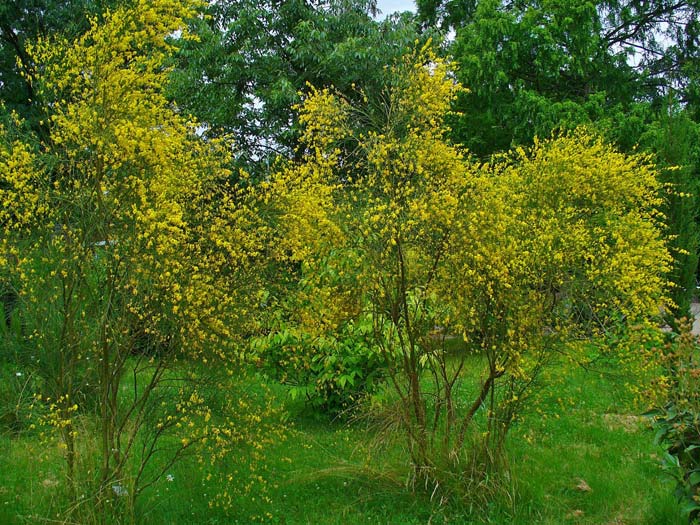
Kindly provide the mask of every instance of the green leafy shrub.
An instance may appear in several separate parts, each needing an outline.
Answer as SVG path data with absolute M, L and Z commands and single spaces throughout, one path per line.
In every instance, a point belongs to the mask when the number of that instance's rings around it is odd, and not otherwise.
M 662 466 L 676 481 L 675 493 L 689 518 L 689 523 L 700 523 L 700 346 L 696 337 L 692 334 L 690 321 L 682 320 L 679 324 L 681 331 L 666 346 L 664 356 L 669 377 L 667 402 L 663 407 L 652 412 L 657 426 L 656 442 L 666 447 Z
M 373 328 L 368 319 L 355 322 L 350 321 L 343 324 L 331 335 L 314 336 L 300 330 L 289 328 L 276 331 L 256 340 L 253 345 L 260 360 L 260 364 L 270 375 L 281 383 L 291 387 L 290 394 L 293 399 L 304 399 L 310 406 L 330 414 L 337 414 L 347 409 L 364 396 L 375 392 L 383 376 L 384 362 L 379 351 L 372 342 L 371 332 Z

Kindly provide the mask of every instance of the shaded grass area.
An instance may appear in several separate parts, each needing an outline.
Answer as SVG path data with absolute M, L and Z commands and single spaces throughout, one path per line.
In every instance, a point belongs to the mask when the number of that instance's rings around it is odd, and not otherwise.
M 230 509 L 210 505 L 213 495 L 223 490 L 219 476 L 207 479 L 207 472 L 193 459 L 181 462 L 144 494 L 137 507 L 138 522 L 145 524 L 230 524 L 260 521 L 285 524 L 329 524 L 365 523 L 384 524 L 467 523 L 526 524 L 685 524 L 672 495 L 672 484 L 665 479 L 659 467 L 660 449 L 653 445 L 653 433 L 624 385 L 624 379 L 611 374 L 578 370 L 565 377 L 559 377 L 532 400 L 532 408 L 513 429 L 507 443 L 509 475 L 497 481 L 500 486 L 484 505 L 445 506 L 419 487 L 412 492 L 405 487 L 409 472 L 403 461 L 400 438 L 375 454 L 371 431 L 361 424 L 348 425 L 313 415 L 301 403 L 288 400 L 283 387 L 272 385 L 279 402 L 285 404 L 290 416 L 289 438 L 268 450 L 259 474 L 265 478 L 265 492 L 257 492 L 254 485 L 249 492 L 235 495 Z M 60 518 L 62 466 L 59 449 L 41 441 L 38 435 L 10 436 L 0 436 L 0 524 L 41 523 Z M 246 454 L 238 462 L 217 465 L 218 472 L 230 475 L 230 486 L 246 482 L 249 473 L 240 472 Z M 258 390 L 261 376 L 251 376 L 248 389 Z

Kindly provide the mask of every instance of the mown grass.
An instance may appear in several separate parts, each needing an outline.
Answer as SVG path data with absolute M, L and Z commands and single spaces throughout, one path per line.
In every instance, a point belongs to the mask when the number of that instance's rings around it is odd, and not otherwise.
M 578 370 L 554 390 L 541 397 L 539 410 L 529 413 L 510 438 L 509 446 L 512 474 L 516 482 L 516 503 L 507 523 L 641 524 L 684 523 L 671 494 L 672 486 L 664 477 L 659 466 L 660 449 L 653 445 L 653 433 L 648 420 L 638 415 L 640 408 L 635 405 L 622 377 Z
M 175 465 L 171 471 L 172 481 L 163 478 L 145 493 L 136 508 L 139 524 L 236 524 L 261 520 L 283 524 L 336 524 L 361 523 L 406 525 L 432 523 L 561 524 L 685 524 L 672 495 L 672 487 L 659 468 L 660 449 L 653 445 L 653 434 L 624 384 L 626 378 L 581 369 L 552 382 L 532 399 L 532 407 L 514 427 L 507 444 L 508 475 L 494 482 L 498 488 L 489 493 L 486 505 L 443 505 L 420 487 L 413 491 L 406 489 L 407 469 L 402 461 L 401 440 L 374 455 L 372 433 L 363 423 L 348 424 L 319 417 L 305 410 L 302 403 L 289 401 L 282 386 L 270 385 L 290 414 L 289 438 L 268 450 L 261 473 L 265 478 L 266 493 L 237 494 L 230 509 L 209 506 L 213 495 L 222 488 L 216 478 L 210 481 L 192 458 Z M 42 442 L 37 434 L 0 436 L 0 524 L 48 523 L 61 518 L 62 468 L 59 450 Z M 254 390 L 259 388 L 260 376 L 252 375 L 247 386 Z M 240 463 L 219 464 L 220 471 L 240 469 Z M 231 484 L 241 483 L 245 476 L 241 473 L 234 475 Z

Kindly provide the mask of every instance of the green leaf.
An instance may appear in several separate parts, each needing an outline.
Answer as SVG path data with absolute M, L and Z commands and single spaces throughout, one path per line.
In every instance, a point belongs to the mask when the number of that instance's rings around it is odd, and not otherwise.
M 691 500 L 689 501 L 688 501 L 682 506 L 681 511 L 683 515 L 688 515 L 692 513 L 693 511 L 700 510 L 700 504 L 692 500 Z
M 695 486 L 700 485 L 700 471 L 695 471 L 690 473 L 688 480 L 691 486 Z
M 654 444 L 658 445 L 662 444 L 667 434 L 668 430 L 667 428 L 662 426 L 656 433 L 654 439 Z

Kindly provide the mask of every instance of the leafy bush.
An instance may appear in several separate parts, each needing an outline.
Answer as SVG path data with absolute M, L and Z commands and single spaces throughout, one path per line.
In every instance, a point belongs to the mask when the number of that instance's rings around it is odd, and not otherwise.
M 683 319 L 679 324 L 681 331 L 667 344 L 664 355 L 669 377 L 667 403 L 661 408 L 653 412 L 658 430 L 656 436 L 657 443 L 665 445 L 666 450 L 663 462 L 664 469 L 676 480 L 676 495 L 683 506 L 683 511 L 688 515 L 690 523 L 700 523 L 700 346 L 696 338 L 691 332 L 691 322 Z
M 314 336 L 300 330 L 288 328 L 273 332 L 255 341 L 254 346 L 261 364 L 269 374 L 281 383 L 291 386 L 290 394 L 293 399 L 302 398 L 311 406 L 331 414 L 337 414 L 350 407 L 362 397 L 375 391 L 383 376 L 384 363 L 378 349 L 372 342 L 371 332 L 373 328 L 368 319 L 355 322 L 350 321 L 342 325 L 331 335 Z

